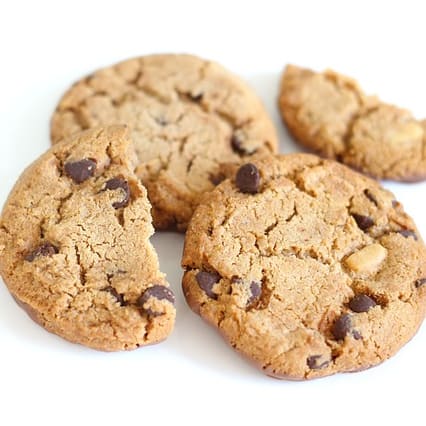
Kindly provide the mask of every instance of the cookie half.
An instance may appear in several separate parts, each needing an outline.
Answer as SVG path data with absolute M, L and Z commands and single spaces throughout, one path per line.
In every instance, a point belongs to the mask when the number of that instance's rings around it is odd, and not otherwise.
M 426 249 L 415 225 L 391 193 L 381 187 L 374 181 L 338 163 L 307 154 L 292 154 L 249 163 L 238 169 L 233 178 L 223 182 L 205 198 L 196 210 L 187 231 L 182 264 L 184 268 L 183 288 L 186 299 L 191 308 L 219 330 L 232 346 L 253 361 L 268 375 L 291 379 L 307 379 L 368 368 L 385 360 L 397 352 L 415 333 L 424 318 L 426 302 Z
M 426 122 L 416 120 L 409 111 L 382 102 L 374 97 L 366 96 L 355 81 L 332 71 L 318 73 L 289 64 L 282 77 L 279 105 L 283 119 L 289 130 L 298 142 L 323 156 L 340 161 L 370 176 L 401 181 L 418 181 L 426 179 Z
M 53 144 L 75 132 L 101 125 L 126 124 L 130 126 L 138 160 L 136 173 L 146 187 L 153 207 L 154 226 L 158 229 L 174 228 L 185 229 L 202 193 L 211 190 L 220 179 L 219 164 L 224 161 L 239 162 L 254 155 L 263 155 L 277 151 L 277 137 L 274 127 L 261 102 L 251 89 L 238 78 L 216 63 L 204 60 L 194 56 L 166 54 L 149 56 L 128 60 L 98 71 L 73 85 L 60 100 L 51 122 L 51 136 Z
M 153 230 L 147 193 L 133 172 L 134 154 L 127 129 L 121 126 L 86 131 L 57 144 L 26 169 L 8 197 L 0 221 L 0 272 L 11 294 L 33 319 L 48 330 L 70 341 L 105 351 L 131 349 L 164 340 L 172 331 L 175 319 L 174 296 L 159 268 L 157 256 L 149 240 Z

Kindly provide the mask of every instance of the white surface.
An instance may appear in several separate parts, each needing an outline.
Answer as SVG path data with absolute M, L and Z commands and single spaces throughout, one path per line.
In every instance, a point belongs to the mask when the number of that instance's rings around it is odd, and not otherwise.
M 0 205 L 23 169 L 49 146 L 48 129 L 50 114 L 63 91 L 75 80 L 99 67 L 133 56 L 156 52 L 189 52 L 216 60 L 247 79 L 264 99 L 280 132 L 282 152 L 296 149 L 278 119 L 275 103 L 279 75 L 284 65 L 290 62 L 319 69 L 330 67 L 358 78 L 367 91 L 378 93 L 384 99 L 412 109 L 419 117 L 426 116 L 426 62 L 424 58 L 426 28 L 421 1 L 382 2 L 268 1 L 250 2 L 120 1 L 111 6 L 104 2 L 74 1 L 70 2 L 4 1 L 0 4 L 0 45 L 1 49 L 0 98 Z M 63 425 L 156 424 L 238 424 L 380 424 L 424 424 L 424 396 L 426 345 L 426 327 L 396 356 L 379 367 L 357 374 L 338 375 L 316 381 L 299 383 L 280 381 L 263 376 L 233 352 L 218 335 L 187 308 L 180 289 L 182 236 L 163 232 L 152 239 L 160 254 L 161 265 L 177 295 L 178 320 L 173 334 L 165 343 L 128 353 L 105 354 L 68 343 L 37 326 L 15 305 L 4 286 L 0 286 L 0 425 Z M 426 220 L 423 209 L 426 184 L 407 185 L 386 183 L 416 221 L 422 233 L 426 236 Z

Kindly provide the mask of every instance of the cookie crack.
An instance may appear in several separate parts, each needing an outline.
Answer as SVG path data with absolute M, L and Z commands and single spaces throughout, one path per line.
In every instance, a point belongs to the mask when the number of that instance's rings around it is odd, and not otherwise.
M 140 79 L 144 72 L 144 68 L 143 61 L 140 61 L 139 68 L 136 77 L 131 80 L 126 80 L 120 73 L 116 66 L 110 67 L 116 78 L 120 79 L 124 88 L 124 93 L 117 99 L 104 90 L 98 90 L 92 86 L 92 82 L 96 74 L 88 77 L 82 80 L 82 85 L 91 89 L 91 93 L 88 94 L 75 105 L 64 107 L 60 104 L 57 108 L 56 113 L 71 112 L 78 126 L 83 130 L 92 127 L 89 122 L 83 109 L 87 104 L 88 100 L 97 96 L 107 98 L 117 109 L 127 102 L 134 100 L 133 92 L 139 92 L 163 105 L 169 105 L 170 101 L 148 86 L 139 84 Z M 226 113 L 216 108 L 210 110 L 209 106 L 191 99 L 191 95 L 174 87 L 173 90 L 176 97 L 182 102 L 193 106 L 204 114 L 213 115 L 234 132 L 247 126 L 254 120 L 253 115 L 240 123 L 237 120 L 231 113 Z M 210 64 L 208 61 L 203 61 L 201 65 L 197 70 L 198 76 L 198 83 L 202 82 L 206 77 L 206 71 Z M 273 149 L 267 141 L 263 141 L 265 145 L 272 153 Z M 235 153 L 241 158 L 244 158 L 248 155 L 242 152 Z M 232 94 L 228 91 L 225 96 L 225 101 Z
M 57 211 L 58 218 L 56 222 L 56 224 L 59 224 L 61 222 L 63 215 L 62 209 L 67 202 L 67 201 L 71 199 L 73 195 L 72 191 L 70 189 L 70 192 L 65 196 L 59 199 L 59 203 L 56 209 Z
M 343 156 L 349 151 L 349 143 L 352 138 L 355 125 L 360 119 L 366 118 L 373 113 L 379 109 L 379 105 L 375 105 L 369 108 L 363 109 L 362 104 L 360 104 L 360 108 L 358 112 L 352 115 L 350 119 L 347 124 L 345 134 L 341 137 L 344 144 L 344 151 L 336 154 L 337 160 L 341 161 Z
M 81 260 L 81 254 L 78 245 L 74 245 L 75 254 L 76 258 L 76 263 L 79 268 L 79 281 L 82 286 L 85 286 L 86 282 L 86 273 L 87 273 L 86 269 L 83 264 Z
M 338 76 L 335 72 L 329 70 L 324 73 L 324 77 L 334 86 L 338 88 L 342 86 L 347 90 L 348 90 L 353 94 L 354 94 L 357 99 L 359 105 L 361 106 L 363 103 L 363 97 L 360 92 L 359 90 L 356 90 L 354 82 L 346 81 L 342 81 L 343 84 L 338 85 L 335 77 Z

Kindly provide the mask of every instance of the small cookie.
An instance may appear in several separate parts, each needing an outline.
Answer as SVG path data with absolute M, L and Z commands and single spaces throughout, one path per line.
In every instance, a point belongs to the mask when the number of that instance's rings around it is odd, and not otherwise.
M 147 193 L 133 172 L 135 155 L 126 129 L 123 125 L 101 129 L 93 129 L 74 136 L 56 145 L 39 158 L 21 176 L 9 196 L 0 219 L 0 272 L 12 295 L 33 319 L 48 330 L 74 342 L 105 351 L 130 349 L 164 340 L 172 331 L 175 318 L 174 297 L 159 267 L 156 254 L 149 240 L 153 230 Z
M 366 96 L 354 80 L 331 71 L 316 73 L 310 70 L 288 65 L 282 77 L 279 104 L 283 118 L 289 130 L 300 143 L 326 157 L 336 159 L 366 174 L 379 178 L 407 181 L 417 181 L 426 179 L 426 123 L 415 119 L 410 112 L 382 102 L 373 97 Z
M 335 162 L 306 154 L 273 157 L 242 166 L 232 180 L 226 180 L 204 198 L 194 214 L 187 231 L 182 264 L 185 269 L 183 281 L 184 294 L 191 308 L 219 330 L 233 347 L 255 362 L 269 375 L 292 379 L 310 379 L 340 372 L 355 371 L 373 366 L 390 357 L 414 335 L 424 317 L 426 302 L 426 249 L 414 224 L 391 194 L 374 181 Z
M 130 125 L 138 159 L 136 173 L 146 187 L 153 207 L 154 226 L 158 229 L 174 228 L 185 229 L 202 193 L 212 190 L 219 179 L 219 164 L 224 161 L 240 162 L 255 154 L 260 156 L 277 151 L 278 142 L 274 127 L 259 99 L 246 84 L 216 63 L 188 55 L 169 55 L 148 56 L 128 60 L 98 71 L 73 85 L 59 102 L 51 123 L 51 137 L 53 143 L 77 131 L 101 125 L 124 124 Z

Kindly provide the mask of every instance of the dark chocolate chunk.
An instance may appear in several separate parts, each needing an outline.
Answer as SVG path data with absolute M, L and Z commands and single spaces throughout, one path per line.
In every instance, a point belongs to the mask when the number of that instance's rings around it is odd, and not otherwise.
M 406 238 L 413 237 L 417 242 L 418 238 L 416 234 L 413 230 L 406 229 L 402 229 L 397 232 Z
M 250 289 L 251 295 L 248 300 L 248 304 L 251 304 L 257 300 L 261 295 L 261 284 L 259 283 L 260 282 L 252 281 L 250 285 Z
M 106 288 L 105 291 L 108 291 L 116 300 L 121 306 L 123 306 L 127 305 L 127 304 L 124 299 L 124 295 L 117 292 L 117 291 L 114 287 L 110 286 Z
M 327 367 L 329 363 L 329 360 L 326 360 L 322 362 L 320 362 L 322 355 L 313 355 L 307 358 L 307 363 L 308 367 L 315 370 L 316 369 L 321 369 Z
M 422 286 L 426 284 L 426 278 L 420 278 L 422 279 L 417 279 L 415 282 L 415 286 L 416 288 L 420 288 Z
M 217 299 L 217 294 L 213 292 L 212 287 L 221 279 L 220 275 L 215 272 L 211 272 L 201 271 L 196 274 L 196 278 L 197 282 L 200 287 L 206 294 L 208 296 L 213 299 Z
M 144 308 L 144 304 L 151 298 L 155 298 L 158 300 L 166 300 L 174 305 L 175 303 L 175 298 L 174 294 L 171 289 L 162 285 L 154 285 L 148 288 L 139 298 L 137 302 L 138 306 L 145 310 L 147 314 L 153 316 L 157 316 L 162 314 L 162 312 L 157 312 L 150 308 Z
M 368 216 L 361 215 L 359 214 L 353 213 L 352 215 L 357 224 L 360 229 L 364 231 L 374 225 L 374 222 L 372 218 Z
M 364 190 L 364 195 L 376 206 L 378 206 L 378 204 L 377 200 L 373 194 L 367 189 Z
M 106 182 L 105 189 L 106 190 L 115 190 L 120 189 L 124 192 L 124 196 L 122 200 L 117 202 L 115 202 L 111 205 L 116 209 L 124 207 L 125 207 L 129 204 L 130 196 L 130 190 L 128 182 L 124 179 L 120 177 L 114 177 Z
M 237 173 L 236 178 L 236 184 L 238 188 L 241 192 L 246 193 L 254 194 L 259 191 L 260 183 L 260 176 L 259 172 L 257 168 L 254 164 L 249 163 L 240 167 Z
M 58 253 L 58 248 L 48 242 L 45 242 L 30 253 L 26 255 L 24 259 L 27 261 L 32 262 L 36 257 L 43 256 L 51 256 Z
M 352 325 L 351 323 L 351 319 L 349 314 L 343 314 L 335 321 L 333 326 L 332 329 L 332 333 L 335 339 L 338 340 L 343 340 L 346 336 L 351 330 Z
M 84 159 L 79 161 L 66 163 L 64 167 L 66 175 L 70 177 L 75 183 L 81 183 L 93 176 L 95 172 L 96 168 L 96 161 L 92 159 Z
M 377 303 L 372 298 L 365 294 L 360 294 L 356 296 L 349 302 L 349 306 L 351 310 L 357 313 L 367 312 L 368 310 L 377 305 Z

